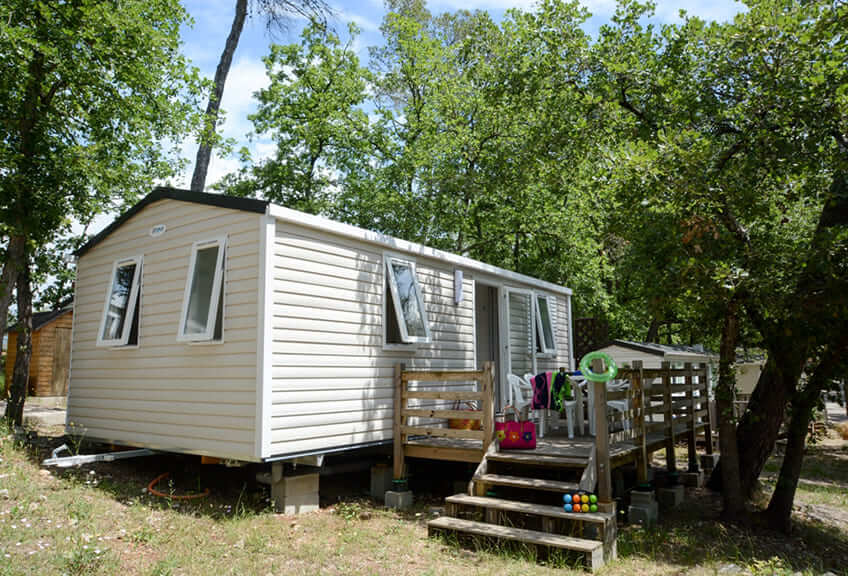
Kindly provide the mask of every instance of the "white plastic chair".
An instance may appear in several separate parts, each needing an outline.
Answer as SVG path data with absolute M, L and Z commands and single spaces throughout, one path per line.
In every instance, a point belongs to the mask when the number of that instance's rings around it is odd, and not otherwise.
M 525 408 L 531 407 L 533 394 L 532 385 L 516 375 L 512 374 L 507 374 L 508 386 L 508 403 L 516 409 L 519 413 Z
M 596 425 L 594 415 L 594 390 L 593 388 L 596 383 L 590 381 L 586 381 L 587 386 L 589 424 L 590 434 L 595 436 L 596 430 Z M 625 415 L 629 408 L 629 398 L 621 400 L 607 400 L 607 407 L 620 412 Z M 615 380 L 606 384 L 607 392 L 626 390 L 630 389 L 630 382 L 627 380 Z M 627 419 L 623 419 L 623 424 L 624 430 L 630 430 L 630 421 Z
M 537 419 L 539 423 L 538 432 L 538 437 L 543 438 L 545 434 L 546 422 L 546 410 L 542 409 L 532 409 L 533 389 L 533 382 L 535 375 L 531 373 L 525 373 L 523 379 L 528 384 L 530 388 L 531 409 L 533 410 L 534 415 Z

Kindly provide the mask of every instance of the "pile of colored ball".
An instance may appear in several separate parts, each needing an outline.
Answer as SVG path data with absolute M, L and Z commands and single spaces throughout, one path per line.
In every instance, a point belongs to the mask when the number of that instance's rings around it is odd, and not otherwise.
M 597 503 L 597 496 L 593 494 L 578 493 L 572 494 L 567 493 L 563 495 L 564 509 L 567 512 L 576 512 L 580 513 L 589 512 L 597 512 L 598 508 Z

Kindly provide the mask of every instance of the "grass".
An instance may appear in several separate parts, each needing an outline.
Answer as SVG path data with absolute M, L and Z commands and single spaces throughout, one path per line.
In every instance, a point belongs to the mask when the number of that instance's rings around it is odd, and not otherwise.
M 214 489 L 210 498 L 195 502 L 170 503 L 145 493 L 144 486 L 166 466 L 174 466 L 174 490 L 197 489 L 199 477 L 185 461 L 176 458 L 128 460 L 60 472 L 42 470 L 37 464 L 41 455 L 7 435 L 0 421 L 0 576 L 27 574 L 118 574 L 124 575 L 259 574 L 447 575 L 452 574 L 506 575 L 581 574 L 569 558 L 553 555 L 544 559 L 531 549 L 478 543 L 474 548 L 458 547 L 454 537 L 427 538 L 428 502 L 405 514 L 388 511 L 363 498 L 348 498 L 315 513 L 290 518 L 272 513 L 265 494 L 240 485 L 236 471 L 216 469 L 201 481 Z M 732 562 L 755 576 L 769 574 L 816 574 L 828 569 L 844 574 L 848 565 L 848 520 L 843 525 L 840 514 L 848 515 L 846 495 L 824 484 L 800 485 L 798 531 L 792 538 L 717 524 L 718 500 L 707 492 L 698 493 L 651 531 L 627 526 L 619 532 L 619 560 L 604 570 L 605 575 L 713 574 Z M 843 473 L 848 454 L 844 441 L 841 446 L 814 448 L 804 470 L 805 479 L 824 482 L 848 479 Z M 226 480 L 215 485 L 215 477 L 226 476 Z

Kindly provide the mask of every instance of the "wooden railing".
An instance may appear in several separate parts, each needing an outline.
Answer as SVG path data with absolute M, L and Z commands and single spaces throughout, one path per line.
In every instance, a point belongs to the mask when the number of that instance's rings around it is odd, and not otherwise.
M 486 452 L 494 437 L 494 364 L 486 361 L 482 370 L 467 371 L 461 370 L 434 371 L 430 370 L 407 370 L 403 364 L 398 364 L 395 369 L 395 393 L 393 474 L 396 481 L 406 477 L 404 447 L 410 437 L 423 437 L 481 441 L 481 455 Z M 409 385 L 412 381 L 419 385 L 431 383 L 474 383 L 473 389 L 433 390 L 412 390 Z M 469 402 L 475 403 L 477 410 L 458 410 L 441 406 L 409 406 L 410 400 L 417 401 L 449 402 L 453 405 Z M 448 427 L 446 422 L 451 419 L 473 420 L 481 422 L 478 430 L 457 429 Z M 426 424 L 409 422 L 413 419 L 427 420 Z
M 668 362 L 664 362 L 660 369 L 644 369 L 638 361 L 630 368 L 620 370 L 617 378 L 629 380 L 631 386 L 625 391 L 607 392 L 607 400 L 624 399 L 629 400 L 629 408 L 622 414 L 615 413 L 609 430 L 614 430 L 614 421 L 620 419 L 629 421 L 629 430 L 620 429 L 610 432 L 615 439 L 632 441 L 637 448 L 637 471 L 640 483 L 647 480 L 647 456 L 649 439 L 661 433 L 665 444 L 668 471 L 675 472 L 677 467 L 674 447 L 678 437 L 686 435 L 688 442 L 688 466 L 691 471 L 697 470 L 696 443 L 698 431 L 704 429 L 707 453 L 712 453 L 712 434 L 710 416 L 708 372 L 705 365 L 684 364 L 683 368 L 672 368 Z

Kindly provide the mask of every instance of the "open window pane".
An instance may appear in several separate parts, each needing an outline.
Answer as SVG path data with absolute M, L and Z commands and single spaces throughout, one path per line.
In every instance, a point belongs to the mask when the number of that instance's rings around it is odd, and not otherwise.
M 187 312 L 184 327 L 185 334 L 201 334 L 206 333 L 208 324 L 216 270 L 217 259 L 219 248 L 217 245 L 197 250 L 194 272 L 191 282 Z
M 556 346 L 552 321 L 552 316 L 547 296 L 537 296 L 537 305 L 536 309 L 539 346 L 542 352 L 547 353 L 552 353 L 556 351 Z
M 138 286 L 140 281 L 141 257 L 116 262 L 114 267 L 109 290 L 105 304 L 98 341 L 98 345 L 117 346 L 125 345 L 130 341 L 131 331 L 135 336 L 134 344 L 137 342 L 138 308 Z
M 428 321 L 424 307 L 421 290 L 416 278 L 414 264 L 391 258 L 387 260 L 387 270 L 390 292 L 387 298 L 389 306 L 394 310 L 402 342 L 408 343 L 429 341 L 430 337 Z M 387 332 L 387 341 L 391 342 L 391 328 Z
M 196 341 L 201 340 L 220 340 L 222 335 L 223 305 L 223 256 L 225 249 L 223 239 L 194 244 L 184 300 L 182 321 L 179 335 L 180 339 Z

